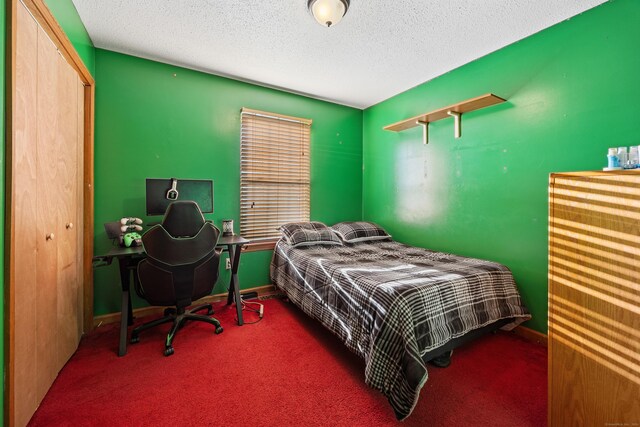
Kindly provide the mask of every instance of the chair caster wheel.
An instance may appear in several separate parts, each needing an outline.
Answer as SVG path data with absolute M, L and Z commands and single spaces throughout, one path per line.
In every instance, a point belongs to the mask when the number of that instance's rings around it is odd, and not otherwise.
M 132 336 L 130 340 L 131 345 L 132 344 L 139 343 L 140 339 L 138 336 Z
M 215 333 L 218 334 L 219 334 L 223 332 L 223 330 L 222 326 L 218 326 L 217 328 L 216 326 Z
M 174 348 L 172 347 L 166 347 L 164 351 L 164 356 L 168 357 L 169 356 L 174 354 Z

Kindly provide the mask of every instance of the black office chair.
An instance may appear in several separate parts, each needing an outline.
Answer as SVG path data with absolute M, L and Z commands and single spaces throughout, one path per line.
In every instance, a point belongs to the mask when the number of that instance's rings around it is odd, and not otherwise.
M 211 304 L 206 304 L 187 310 L 193 301 L 210 294 L 218 278 L 221 249 L 215 249 L 221 231 L 211 223 L 205 220 L 197 204 L 192 201 L 177 201 L 170 204 L 164 216 L 162 223 L 154 226 L 142 236 L 142 241 L 147 257 L 139 263 L 134 287 L 138 295 L 152 305 L 161 306 L 176 306 L 165 309 L 164 317 L 138 326 L 132 331 L 131 343 L 139 343 L 139 333 L 152 327 L 173 321 L 173 325 L 166 339 L 164 355 L 169 356 L 174 353 L 172 343 L 176 333 L 189 320 L 203 321 L 214 325 L 216 335 L 224 331 L 217 319 L 196 312 L 206 309 L 208 315 L 214 314 Z

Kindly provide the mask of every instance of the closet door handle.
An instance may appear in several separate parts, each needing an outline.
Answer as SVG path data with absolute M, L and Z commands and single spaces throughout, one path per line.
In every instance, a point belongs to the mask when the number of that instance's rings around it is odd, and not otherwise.
M 55 236 L 54 233 L 48 233 L 46 236 L 46 240 L 49 241 L 54 240 Z
M 69 229 L 67 230 L 73 229 L 74 226 L 73 223 L 70 222 L 66 224 L 66 229 Z

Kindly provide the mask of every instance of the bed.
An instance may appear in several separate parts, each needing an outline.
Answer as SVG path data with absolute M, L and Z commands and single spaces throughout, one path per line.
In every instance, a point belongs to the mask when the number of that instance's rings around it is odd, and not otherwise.
M 297 223 L 276 245 L 270 268 L 271 282 L 286 294 L 289 300 L 340 338 L 347 347 L 365 360 L 365 382 L 385 394 L 399 421 L 409 416 L 416 404 L 421 389 L 428 377 L 426 361 L 451 348 L 465 338 L 491 328 L 511 329 L 531 317 L 522 302 L 510 270 L 498 263 L 413 247 L 394 241 L 380 227 L 375 236 L 343 239 L 347 234 L 337 233 L 342 239 L 329 235 L 340 229 L 335 226 L 329 231 L 322 229 L 323 223 Z M 340 223 L 356 230 L 352 235 L 357 235 L 363 223 Z M 318 238 L 310 228 L 320 228 L 324 238 Z M 289 238 L 294 234 L 299 234 L 302 226 L 302 241 Z

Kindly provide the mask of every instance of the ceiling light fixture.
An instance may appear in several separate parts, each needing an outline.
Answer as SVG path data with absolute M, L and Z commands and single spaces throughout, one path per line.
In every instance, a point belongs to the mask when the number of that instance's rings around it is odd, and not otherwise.
M 311 13 L 318 23 L 324 26 L 329 27 L 333 26 L 340 22 L 340 21 L 346 13 L 349 7 L 350 0 L 308 0 L 308 8 Z

